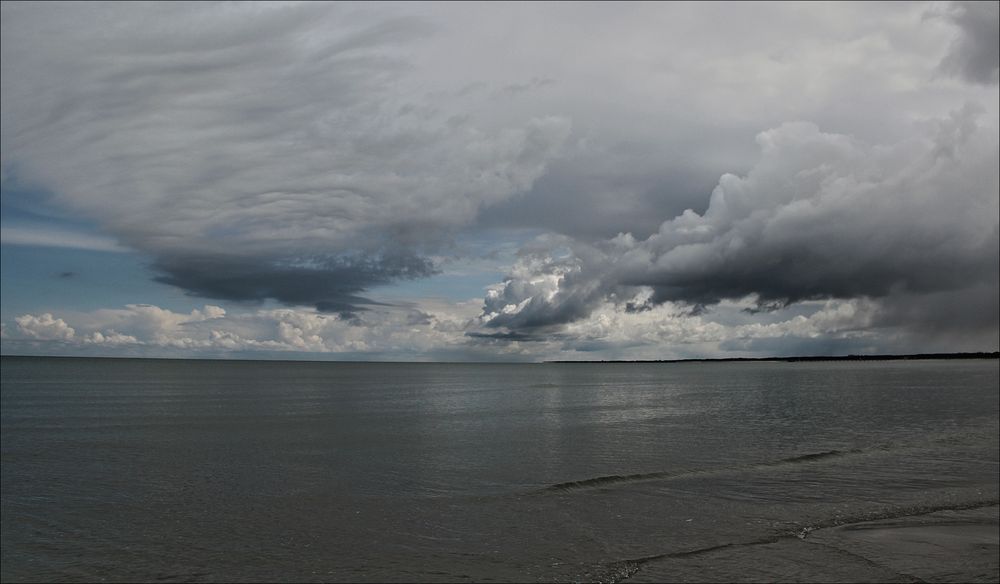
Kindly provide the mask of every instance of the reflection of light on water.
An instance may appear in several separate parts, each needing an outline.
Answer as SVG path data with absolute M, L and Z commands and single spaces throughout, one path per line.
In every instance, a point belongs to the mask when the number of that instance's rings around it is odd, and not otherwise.
M 491 366 L 345 364 L 143 363 L 122 362 L 82 364 L 53 360 L 21 372 L 5 359 L 3 369 L 5 573 L 33 574 L 44 561 L 47 579 L 153 579 L 158 574 L 180 574 L 172 559 L 183 558 L 185 569 L 238 579 L 328 576 L 332 579 L 420 579 L 595 580 L 612 561 L 713 548 L 728 550 L 710 557 L 727 581 L 749 566 L 769 564 L 743 543 L 782 537 L 806 546 L 793 536 L 807 526 L 997 500 L 997 361 L 959 364 L 663 364 Z M 645 563 L 639 576 L 676 578 L 678 564 L 706 558 L 672 558 L 664 573 Z M 733 563 L 717 562 L 731 551 Z

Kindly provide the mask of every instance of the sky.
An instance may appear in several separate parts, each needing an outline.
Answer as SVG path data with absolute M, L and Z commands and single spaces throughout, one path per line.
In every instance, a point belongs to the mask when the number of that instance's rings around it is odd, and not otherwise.
M 649 359 L 997 351 L 1000 326 L 1000 165 L 997 2 L 913 3 L 117 3 L 3 2 L 0 180 L 0 344 L 3 354 L 405 361 L 516 361 Z

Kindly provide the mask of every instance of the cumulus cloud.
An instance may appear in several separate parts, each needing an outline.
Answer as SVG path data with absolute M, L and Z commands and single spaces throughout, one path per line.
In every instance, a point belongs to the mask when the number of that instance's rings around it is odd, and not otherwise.
M 144 343 L 169 346 L 174 345 L 177 340 L 185 337 L 185 331 L 190 329 L 194 324 L 209 321 L 220 321 L 227 312 L 219 306 L 207 305 L 200 309 L 195 309 L 188 313 L 179 313 L 148 304 L 132 304 L 120 309 L 103 309 L 77 316 L 75 321 L 80 329 L 93 331 L 88 337 L 92 343 Z
M 565 238 L 528 248 L 510 276 L 487 294 L 482 319 L 487 326 L 512 330 L 543 330 L 585 318 L 608 299 L 633 310 L 675 301 L 696 309 L 754 294 L 761 309 L 780 307 L 806 300 L 868 298 L 953 292 L 979 286 L 996 291 L 998 274 L 998 151 L 996 121 L 967 106 L 945 119 L 926 122 L 914 138 L 888 145 L 871 145 L 848 136 L 822 132 L 812 123 L 789 123 L 758 134 L 761 157 L 746 175 L 723 174 L 703 215 L 690 210 L 662 224 L 656 233 L 641 241 L 626 233 L 593 245 Z
M 25 315 L 15 318 L 19 333 L 29 338 L 48 341 L 52 340 L 59 341 L 69 341 L 73 339 L 76 331 L 60 318 L 56 318 L 50 313 L 45 313 L 38 316 L 30 315 Z
M 943 70 L 971 82 L 986 84 L 997 84 L 1000 73 L 1000 7 L 1000 1 L 977 1 L 953 2 L 943 15 L 957 25 L 959 32 L 940 65 Z
M 605 302 L 589 317 L 566 326 L 563 335 L 563 348 L 590 351 L 616 351 L 620 354 L 628 354 L 622 349 L 636 349 L 647 358 L 656 358 L 657 352 L 673 357 L 701 354 L 718 355 L 735 350 L 753 354 L 760 342 L 781 342 L 787 347 L 785 354 L 795 354 L 794 346 L 811 339 L 851 341 L 860 349 L 876 340 L 870 327 L 878 306 L 869 300 L 831 300 L 810 303 L 799 311 L 780 314 L 766 321 L 742 319 L 732 313 L 745 310 L 754 299 L 748 298 L 720 303 L 715 314 L 694 314 L 670 302 L 640 312 L 627 310 Z M 678 347 L 698 348 L 678 351 Z
M 108 329 L 105 333 L 95 331 L 84 337 L 83 342 L 86 344 L 91 344 L 111 346 L 132 345 L 141 343 L 137 338 L 131 335 L 125 335 L 117 332 L 112 329 Z
M 4 352 L 45 351 L 45 342 L 59 341 L 59 352 L 69 348 L 80 354 L 119 354 L 125 350 L 130 354 L 148 356 L 229 355 L 244 353 L 263 356 L 303 353 L 344 358 L 417 359 L 495 360 L 499 355 L 468 346 L 464 332 L 475 321 L 477 302 L 455 303 L 427 301 L 421 304 L 384 306 L 347 318 L 306 308 L 276 308 L 232 313 L 212 304 L 187 312 L 178 312 L 152 305 L 145 304 L 61 314 L 22 315 L 16 318 L 17 331 L 10 331 L 4 326 Z M 502 355 L 517 354 L 515 350 L 504 350 Z

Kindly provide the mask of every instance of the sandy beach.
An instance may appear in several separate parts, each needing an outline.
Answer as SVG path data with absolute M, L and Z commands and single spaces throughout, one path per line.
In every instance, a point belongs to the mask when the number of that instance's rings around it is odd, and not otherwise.
M 813 531 L 771 542 L 729 546 L 683 556 L 650 560 L 636 566 L 637 570 L 627 578 L 627 582 L 702 582 L 725 581 L 752 582 L 998 582 L 1000 574 L 1000 507 L 994 505 L 974 509 L 940 511 L 927 514 L 847 524 Z

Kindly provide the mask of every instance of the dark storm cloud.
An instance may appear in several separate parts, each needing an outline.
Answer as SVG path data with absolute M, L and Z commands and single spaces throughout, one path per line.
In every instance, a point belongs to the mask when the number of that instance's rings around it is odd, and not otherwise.
M 1000 2 L 990 1 L 953 2 L 946 16 L 959 27 L 959 35 L 953 42 L 947 55 L 941 63 L 942 69 L 973 83 L 996 84 L 1000 70 Z
M 1000 289 L 997 285 L 997 276 L 994 270 L 991 283 L 988 277 L 984 281 L 962 289 L 922 294 L 907 292 L 894 293 L 884 301 L 873 326 L 911 330 L 914 338 L 906 340 L 912 344 L 901 348 L 905 351 L 912 351 L 924 347 L 932 346 L 935 350 L 948 351 L 964 350 L 973 351 L 997 346 L 997 324 L 1000 320 Z
M 872 146 L 846 136 L 823 133 L 810 123 L 787 124 L 759 135 L 762 157 L 746 176 L 723 175 L 704 214 L 689 211 L 661 225 L 659 231 L 642 241 L 626 234 L 594 245 L 562 238 L 538 249 L 527 250 L 518 269 L 486 298 L 483 312 L 488 326 L 517 330 L 548 329 L 588 317 L 599 304 L 609 301 L 626 306 L 645 290 L 641 304 L 679 303 L 696 308 L 754 295 L 761 310 L 813 299 L 886 298 L 903 293 L 919 296 L 982 287 L 995 291 L 998 277 L 998 168 L 997 127 L 972 106 L 923 127 L 923 136 L 889 146 Z M 930 315 L 909 314 L 916 321 L 936 318 Z M 969 306 L 955 306 L 968 317 Z
M 425 277 L 436 272 L 430 260 L 408 252 L 387 252 L 375 255 L 322 258 L 314 258 L 304 265 L 299 259 L 295 263 L 262 261 L 255 259 L 204 256 L 160 258 L 153 267 L 162 274 L 156 280 L 182 288 L 197 296 L 238 301 L 254 301 L 270 299 L 293 305 L 311 305 L 323 312 L 334 312 L 346 317 L 367 306 L 378 303 L 359 295 L 372 287 L 390 282 Z
M 499 341 L 508 342 L 512 341 L 527 342 L 537 342 L 549 339 L 538 335 L 534 335 L 517 332 L 509 332 L 487 333 L 473 331 L 465 333 L 468 338 L 492 341 Z
M 54 192 L 54 203 L 88 216 L 125 245 L 151 256 L 164 281 L 200 296 L 237 300 L 273 300 L 343 312 L 357 308 L 368 288 L 433 273 L 427 256 L 487 206 L 529 189 L 568 137 L 571 123 L 565 117 L 529 114 L 499 124 L 476 117 L 475 98 L 432 90 L 417 73 L 418 48 L 432 39 L 440 27 L 407 8 L 341 4 L 38 5 L 3 4 L 3 167 Z M 528 85 L 543 86 L 548 80 L 536 77 Z M 329 258 L 305 269 L 315 257 Z
M 816 355 L 841 355 L 873 353 L 877 351 L 870 338 L 832 338 L 826 337 L 816 338 L 788 336 L 773 338 L 731 339 L 720 343 L 720 348 L 724 351 L 736 351 L 778 356 Z
M 697 161 L 673 158 L 651 143 L 642 148 L 626 149 L 615 154 L 587 155 L 571 161 L 564 160 L 554 163 L 529 192 L 493 206 L 480 216 L 478 225 L 482 228 L 534 228 L 573 236 L 584 240 L 605 239 L 622 232 L 630 232 L 639 237 L 647 237 L 658 229 L 663 217 L 679 214 L 688 208 L 703 209 L 707 202 L 705 195 L 716 183 L 719 173 L 716 169 L 700 168 Z M 667 157 L 668 163 L 656 159 L 658 154 Z

